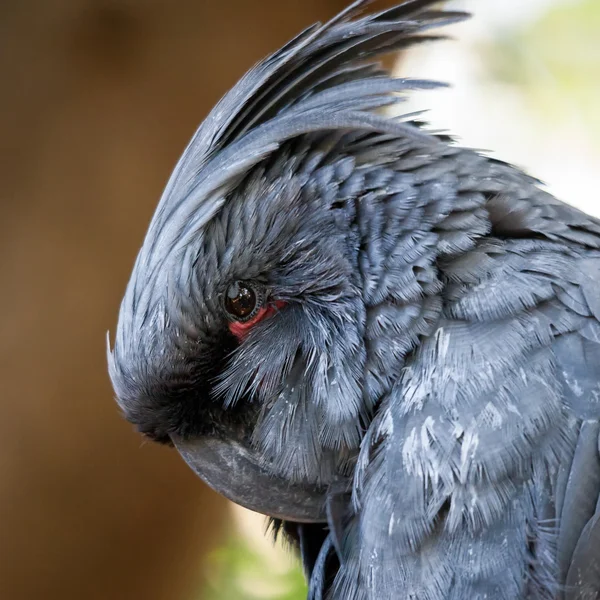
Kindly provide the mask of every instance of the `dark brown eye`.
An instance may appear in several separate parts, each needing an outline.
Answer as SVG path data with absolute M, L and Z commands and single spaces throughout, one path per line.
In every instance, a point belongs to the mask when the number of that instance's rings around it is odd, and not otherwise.
M 231 319 L 242 322 L 250 320 L 254 316 L 261 306 L 263 301 L 262 294 L 255 286 L 242 281 L 238 281 L 229 285 L 226 291 L 224 299 L 224 306 L 226 311 Z

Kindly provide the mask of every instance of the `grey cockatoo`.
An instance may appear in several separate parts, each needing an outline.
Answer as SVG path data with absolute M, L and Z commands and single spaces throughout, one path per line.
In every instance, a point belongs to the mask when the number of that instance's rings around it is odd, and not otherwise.
M 552 197 L 520 169 L 455 145 L 448 137 L 430 132 L 413 116 L 391 118 L 377 110 L 401 100 L 405 92 L 436 84 L 396 78 L 372 61 L 379 55 L 435 38 L 428 31 L 465 15 L 434 10 L 432 0 L 413 0 L 381 13 L 360 15 L 367 2 L 359 1 L 325 26 L 315 25 L 250 71 L 219 103 L 195 134 L 174 171 L 150 225 L 123 300 L 109 367 L 117 398 L 127 418 L 153 440 L 172 443 L 201 478 L 233 501 L 270 516 L 300 547 L 313 597 L 339 600 L 600 598 L 600 222 Z

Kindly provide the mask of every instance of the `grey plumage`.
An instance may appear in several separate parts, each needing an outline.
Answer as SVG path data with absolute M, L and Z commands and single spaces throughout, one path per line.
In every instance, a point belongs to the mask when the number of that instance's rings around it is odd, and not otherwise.
M 218 488 L 236 501 L 269 512 L 301 549 L 313 600 L 450 599 L 600 598 L 600 222 L 548 195 L 538 181 L 507 164 L 456 146 L 449 137 L 428 132 L 414 115 L 392 120 L 375 110 L 400 101 L 404 92 L 439 85 L 416 80 L 395 80 L 371 59 L 381 54 L 434 38 L 429 29 L 461 19 L 465 15 L 434 10 L 432 0 L 413 0 L 381 13 L 357 17 L 367 2 L 358 1 L 329 24 L 310 28 L 247 74 L 217 106 L 196 133 L 174 171 L 152 221 L 124 297 L 109 368 L 117 398 L 127 418 L 154 440 L 174 443 L 194 469 L 213 486 L 215 473 L 223 472 Z M 223 296 L 233 281 L 251 282 L 265 299 L 265 316 L 241 335 L 224 311 Z M 245 471 L 238 477 L 221 465 L 237 465 Z M 277 489 L 278 503 L 265 501 Z

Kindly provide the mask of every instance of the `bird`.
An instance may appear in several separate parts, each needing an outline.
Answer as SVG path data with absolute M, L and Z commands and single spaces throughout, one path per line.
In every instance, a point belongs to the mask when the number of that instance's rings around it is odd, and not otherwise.
M 600 221 L 553 197 L 539 180 L 512 165 L 461 145 L 449 134 L 431 129 L 420 113 L 399 114 L 398 107 L 411 93 L 443 86 L 439 82 L 395 77 L 379 60 L 385 54 L 444 37 L 436 29 L 468 18 L 464 12 L 439 9 L 433 0 L 406 0 L 377 13 L 359 0 L 325 24 L 314 24 L 246 73 L 199 126 L 174 169 L 150 223 L 124 294 L 112 347 L 108 341 L 108 370 L 122 414 L 148 439 L 173 446 L 203 481 L 230 500 L 272 518 L 273 529 L 298 547 L 312 600 L 443 600 L 600 599 Z

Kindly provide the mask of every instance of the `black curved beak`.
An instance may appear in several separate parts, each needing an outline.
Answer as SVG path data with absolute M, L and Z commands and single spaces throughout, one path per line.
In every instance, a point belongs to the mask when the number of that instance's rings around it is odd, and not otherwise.
M 326 508 L 327 489 L 306 484 L 291 483 L 273 475 L 260 461 L 254 450 L 235 440 L 224 440 L 214 437 L 205 437 L 188 440 L 172 436 L 173 443 L 185 461 L 207 485 L 230 500 L 248 509 L 279 519 L 306 523 L 327 521 Z

